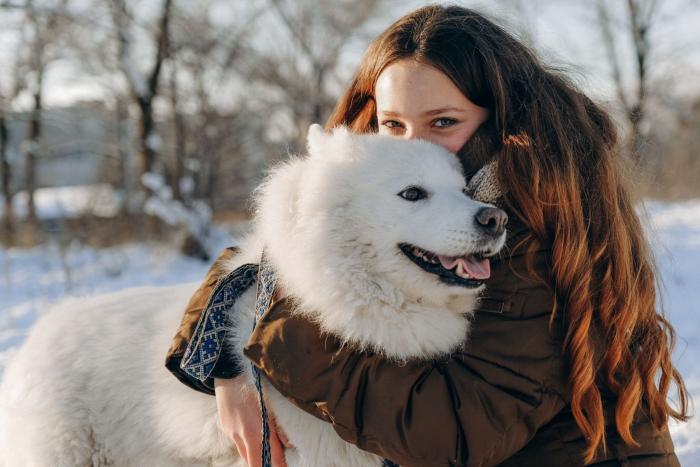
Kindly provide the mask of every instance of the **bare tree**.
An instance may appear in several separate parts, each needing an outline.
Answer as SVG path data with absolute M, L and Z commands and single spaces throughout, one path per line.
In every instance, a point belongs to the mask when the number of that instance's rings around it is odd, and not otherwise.
M 174 167 L 172 179 L 170 183 L 173 189 L 173 199 L 180 201 L 184 201 L 182 190 L 182 181 L 184 177 L 185 169 L 187 129 L 185 123 L 185 118 L 182 112 L 179 100 L 178 69 L 176 60 L 171 60 L 170 65 L 169 86 L 170 102 L 172 109 L 172 117 L 174 141 Z
M 641 125 L 645 119 L 649 93 L 649 60 L 652 49 L 650 34 L 658 18 L 659 0 L 626 0 L 625 7 L 625 19 L 622 23 L 633 46 L 634 56 L 635 83 L 633 92 L 629 92 L 621 71 L 626 68 L 617 49 L 618 45 L 615 35 L 614 19 L 610 9 L 610 4 L 602 0 L 597 1 L 597 14 L 607 58 L 612 71 L 612 76 L 619 102 L 630 126 L 629 142 L 628 146 L 630 154 L 637 164 L 641 165 L 646 142 L 646 136 Z
M 8 160 L 8 144 L 9 136 L 8 123 L 6 117 L 6 101 L 0 94 L 0 168 L 2 171 L 2 194 L 4 202 L 4 206 L 3 223 L 6 235 L 11 239 L 13 227 L 12 194 L 10 185 L 11 181 L 11 167 Z
M 24 85 L 31 95 L 33 105 L 30 112 L 25 146 L 25 169 L 24 180 L 25 188 L 28 194 L 28 222 L 32 225 L 36 224 L 36 209 L 34 200 L 36 163 L 41 147 L 43 98 L 43 94 L 45 78 L 49 64 L 59 57 L 57 44 L 61 29 L 65 27 L 66 18 L 62 13 L 61 9 L 66 7 L 68 0 L 64 0 L 54 9 L 45 9 L 35 4 L 34 0 L 27 0 L 24 9 L 26 20 L 24 31 L 24 44 L 28 51 L 25 79 Z
M 268 87 L 273 87 L 275 97 L 273 103 L 278 109 L 284 109 L 291 113 L 291 119 L 296 127 L 294 151 L 303 147 L 307 129 L 311 123 L 323 121 L 330 113 L 337 98 L 338 83 L 348 78 L 337 70 L 343 50 L 354 36 L 360 32 L 363 25 L 374 16 L 382 0 L 340 0 L 332 4 L 307 0 L 290 1 L 282 0 L 269 0 L 278 20 L 283 27 L 286 40 L 279 39 L 269 47 L 273 51 L 250 56 L 253 61 L 252 76 Z
M 172 0 L 163 0 L 155 36 L 155 55 L 149 70 L 145 73 L 141 72 L 138 65 L 133 59 L 132 50 L 135 46 L 131 29 L 134 21 L 132 15 L 127 6 L 126 0 L 115 0 L 111 3 L 114 24 L 118 38 L 119 48 L 119 61 L 123 73 L 129 85 L 132 96 L 140 111 L 139 120 L 139 137 L 140 169 L 142 175 L 152 172 L 158 155 L 159 141 L 156 131 L 153 104 L 159 90 L 159 80 L 162 67 L 168 55 L 169 27 L 172 8 Z
M 131 171 L 131 163 L 134 158 L 134 142 L 130 112 L 130 104 L 134 101 L 129 82 L 125 79 L 120 54 L 120 46 L 119 33 L 115 34 L 115 3 L 102 0 L 88 0 L 86 4 L 81 4 L 81 10 L 70 11 L 75 26 L 66 37 L 67 46 L 71 51 L 74 59 L 72 64 L 79 76 L 90 79 L 91 83 L 99 86 L 105 97 L 105 106 L 113 111 L 113 129 L 112 138 L 103 142 L 103 146 L 108 148 L 106 156 L 115 158 L 110 178 L 111 183 L 123 193 L 121 208 L 121 214 L 130 214 L 130 208 L 138 207 L 132 203 L 132 189 L 140 189 L 140 184 L 134 183 Z
M 230 161 L 244 158 L 243 147 L 252 138 L 262 138 L 258 127 L 265 124 L 265 119 L 251 118 L 246 108 L 251 94 L 243 91 L 240 83 L 246 83 L 245 61 L 250 54 L 250 39 L 253 35 L 263 9 L 256 5 L 228 4 L 227 22 L 212 22 L 212 8 L 215 3 L 207 0 L 188 11 L 184 6 L 173 17 L 170 46 L 170 64 L 172 73 L 170 83 L 171 102 L 174 132 L 173 139 L 174 194 L 179 188 L 179 181 L 187 181 L 190 196 L 208 200 L 209 206 L 213 209 L 221 187 L 218 182 L 224 177 L 230 182 L 233 175 L 222 168 L 224 163 L 231 169 Z M 189 110 L 186 119 L 183 110 L 186 106 Z M 259 156 L 250 154 L 251 159 Z

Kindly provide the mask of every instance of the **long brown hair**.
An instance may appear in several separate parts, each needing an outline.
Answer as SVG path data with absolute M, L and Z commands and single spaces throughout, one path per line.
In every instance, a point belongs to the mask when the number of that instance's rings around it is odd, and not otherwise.
M 565 328 L 564 345 L 570 360 L 569 381 L 572 413 L 587 442 L 585 462 L 592 462 L 599 448 L 605 449 L 605 425 L 601 386 L 616 396 L 615 421 L 618 433 L 627 444 L 635 444 L 630 428 L 635 414 L 639 409 L 647 410 L 652 421 L 660 430 L 670 417 L 687 420 L 687 393 L 682 379 L 670 360 L 675 337 L 671 324 L 656 309 L 656 287 L 653 262 L 635 209 L 624 183 L 615 127 L 606 112 L 583 94 L 558 71 L 545 67 L 534 53 L 500 27 L 477 12 L 457 6 L 427 6 L 399 19 L 371 44 L 354 79 L 327 123 L 328 129 L 344 123 L 357 132 L 377 132 L 374 86 L 383 68 L 398 60 L 408 58 L 432 65 L 446 74 L 471 102 L 491 110 L 489 119 L 460 153 L 466 172 L 472 171 L 487 158 L 497 153 L 499 176 L 506 208 L 528 226 L 531 234 L 521 245 L 531 257 L 543 244 L 551 247 L 551 277 L 541 278 L 551 284 L 556 296 L 551 323 L 559 313 Z M 676 383 L 680 406 L 675 410 L 667 401 L 670 385 Z

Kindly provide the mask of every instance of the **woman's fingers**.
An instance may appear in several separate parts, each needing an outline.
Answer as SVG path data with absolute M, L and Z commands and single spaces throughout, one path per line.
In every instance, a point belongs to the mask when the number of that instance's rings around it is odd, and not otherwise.
M 270 413 L 269 423 L 270 429 L 270 440 L 271 460 L 273 467 L 287 467 L 285 455 L 285 448 L 290 447 L 289 442 L 285 435 L 278 427 L 275 417 Z
M 280 440 L 276 432 L 270 432 L 270 439 L 271 461 L 273 467 L 287 467 L 285 456 L 285 449 Z
M 270 412 L 270 427 L 271 433 L 277 436 L 282 445 L 286 448 L 293 448 L 293 446 L 284 432 L 278 425 L 275 417 Z
M 262 422 L 260 416 L 260 412 L 259 407 L 256 409 L 257 417 L 253 419 L 250 419 L 244 430 L 245 444 L 246 442 L 247 456 L 249 467 L 261 467 L 262 463 Z
M 246 460 L 247 462 L 247 451 L 245 443 L 243 439 L 237 436 L 233 438 L 233 440 L 239 455 L 241 458 Z
M 243 379 L 236 378 L 232 380 L 215 379 L 215 391 L 219 416 L 222 429 L 235 445 L 241 458 L 251 467 L 261 467 L 262 430 L 261 413 L 257 395 L 254 388 L 248 387 Z M 285 434 L 279 430 L 271 413 L 270 414 L 270 438 L 271 460 L 273 467 L 286 467 L 285 454 L 284 455 L 285 446 L 291 447 Z
M 262 467 L 261 448 L 261 443 L 257 442 L 246 446 L 247 454 L 246 459 L 249 467 Z
M 278 429 L 276 432 L 276 434 L 284 448 L 288 449 L 294 447 L 289 440 L 286 435 L 283 431 Z
M 262 425 L 260 419 L 256 419 L 255 423 L 248 424 L 243 432 L 244 442 L 243 440 L 245 456 L 240 450 L 239 452 L 246 461 L 249 467 L 261 467 L 262 463 Z M 270 431 L 270 437 L 269 441 L 272 467 L 287 467 L 285 456 L 285 448 L 279 437 L 276 425 L 272 417 L 269 421 Z

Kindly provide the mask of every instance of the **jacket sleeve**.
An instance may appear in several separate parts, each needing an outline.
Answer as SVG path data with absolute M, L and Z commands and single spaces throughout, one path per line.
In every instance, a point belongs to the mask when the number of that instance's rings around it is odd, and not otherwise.
M 249 340 L 245 353 L 261 369 L 276 388 L 302 409 L 330 423 L 344 440 L 405 466 L 495 466 L 525 446 L 539 428 L 553 418 L 565 405 L 565 369 L 556 325 L 549 324 L 553 295 L 549 288 L 532 280 L 519 281 L 518 288 L 508 287 L 514 277 L 509 270 L 526 268 L 524 258 L 520 257 L 492 267 L 492 282 L 475 315 L 468 342 L 461 352 L 439 361 L 415 361 L 400 365 L 375 354 L 353 352 L 331 336 L 321 336 L 319 326 L 290 312 L 291 304 L 286 298 L 276 301 L 263 317 Z M 536 262 L 546 262 L 546 252 L 540 252 Z
M 225 275 L 225 270 L 220 266 L 240 251 L 237 247 L 230 247 L 223 250 L 208 271 L 203 281 L 186 306 L 181 322 L 166 354 L 165 363 L 166 368 L 179 380 L 193 389 L 207 394 L 214 395 L 213 388 L 181 369 L 181 364 L 186 351 L 193 337 L 198 324 L 213 292 L 219 282 Z M 241 372 L 234 360 L 223 354 L 218 360 L 212 373 L 212 377 L 232 378 Z

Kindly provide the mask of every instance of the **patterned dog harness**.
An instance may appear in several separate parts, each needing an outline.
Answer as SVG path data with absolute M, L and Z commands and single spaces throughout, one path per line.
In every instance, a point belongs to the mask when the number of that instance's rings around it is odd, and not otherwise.
M 241 369 L 241 362 L 236 361 L 234 356 L 223 350 L 227 332 L 230 327 L 227 319 L 237 300 L 250 286 L 254 284 L 259 275 L 259 266 L 255 264 L 244 264 L 220 279 L 208 300 L 183 356 L 180 367 L 186 374 L 200 381 L 209 389 L 214 390 L 214 376 L 221 376 L 217 374 L 212 375 L 216 367 L 230 367 L 234 369 L 233 374 L 226 377 L 236 376 L 235 369 Z

